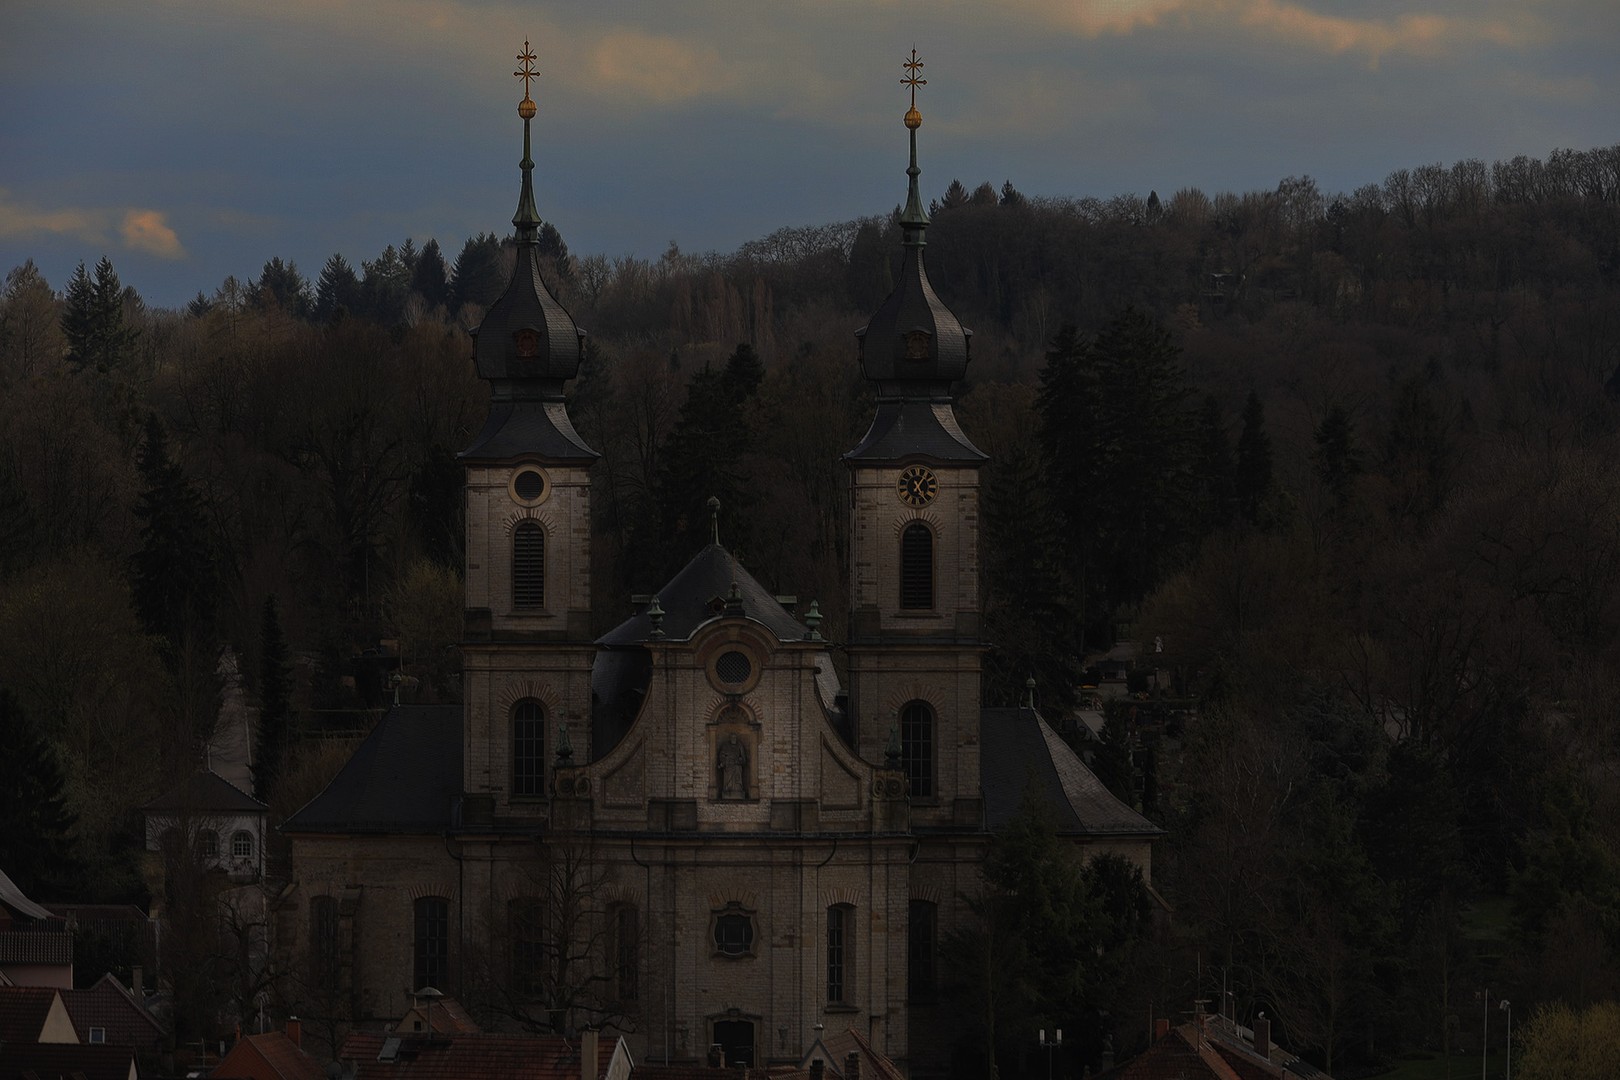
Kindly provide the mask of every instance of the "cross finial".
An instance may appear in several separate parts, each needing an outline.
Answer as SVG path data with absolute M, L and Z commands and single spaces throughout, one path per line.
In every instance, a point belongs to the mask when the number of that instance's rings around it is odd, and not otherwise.
M 536 58 L 526 38 L 522 53 L 518 54 L 517 58 L 522 64 L 521 68 L 513 72 L 514 76 L 522 79 L 524 84 L 524 98 L 519 107 L 520 114 L 524 114 L 525 105 L 528 111 L 524 118 L 528 119 L 532 117 L 534 108 L 530 94 L 530 80 L 538 77 L 538 72 L 534 70 L 533 62 Z
M 919 72 L 925 66 L 918 56 L 917 51 L 913 47 L 909 57 L 902 63 L 907 72 L 900 82 L 910 88 L 910 107 L 905 117 L 906 125 L 914 130 L 921 122 L 921 117 L 916 107 L 916 91 L 918 86 L 927 84 L 927 80 L 920 77 Z

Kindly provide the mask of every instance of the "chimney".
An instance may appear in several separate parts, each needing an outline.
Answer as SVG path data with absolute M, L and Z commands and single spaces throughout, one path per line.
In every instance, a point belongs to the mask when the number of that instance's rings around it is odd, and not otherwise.
M 302 1033 L 301 1022 L 296 1016 L 289 1016 L 286 1023 L 286 1037 L 297 1047 L 301 1048 L 301 1035 Z
M 599 1032 L 594 1027 L 587 1027 L 581 1032 L 580 1039 L 581 1067 L 581 1080 L 598 1080 L 599 1042 Z
M 844 1080 L 860 1080 L 860 1058 L 857 1052 L 851 1051 L 845 1058 Z
M 1269 1059 L 1271 1049 L 1269 1020 L 1262 1015 L 1253 1022 L 1253 1048 L 1256 1054 Z
M 1170 1020 L 1167 1018 L 1159 1018 L 1154 1020 L 1153 1025 L 1153 1037 L 1155 1041 L 1168 1035 L 1170 1030 Z
M 825 1062 L 821 1057 L 817 1057 L 811 1061 L 809 1070 L 810 1080 L 824 1080 L 825 1068 Z
M 132 993 L 138 1003 L 144 1006 L 143 981 L 143 966 L 134 964 L 131 969 L 131 987 Z

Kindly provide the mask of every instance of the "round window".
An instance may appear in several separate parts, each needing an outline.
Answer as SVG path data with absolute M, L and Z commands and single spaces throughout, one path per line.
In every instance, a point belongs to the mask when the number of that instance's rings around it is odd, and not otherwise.
M 733 685 L 745 683 L 752 673 L 752 665 L 747 655 L 741 652 L 733 650 L 725 653 L 716 661 L 714 671 L 717 678 L 724 683 Z
M 545 492 L 545 480 L 543 474 L 534 469 L 526 469 L 519 472 L 514 478 L 512 484 L 512 489 L 517 498 L 524 501 L 533 501 L 539 498 Z

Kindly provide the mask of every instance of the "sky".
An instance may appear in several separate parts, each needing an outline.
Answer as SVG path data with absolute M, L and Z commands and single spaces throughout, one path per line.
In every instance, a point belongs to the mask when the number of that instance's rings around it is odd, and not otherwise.
M 906 149 L 901 62 L 914 46 L 924 63 L 919 142 L 924 198 L 938 196 L 953 177 L 1052 196 L 1272 190 L 1283 177 L 1309 174 L 1328 193 L 1379 182 L 1394 168 L 1620 144 L 1620 0 L 438 0 L 0 0 L 0 275 L 31 257 L 58 290 L 79 263 L 106 257 L 152 306 L 175 307 L 233 275 L 250 281 L 273 255 L 293 262 L 312 279 L 335 251 L 358 267 L 390 243 L 437 238 L 451 260 L 470 234 L 510 231 L 522 156 L 516 54 L 531 41 L 540 78 L 533 84 L 537 206 L 577 255 L 657 257 L 674 241 L 684 252 L 725 251 L 784 226 L 814 225 L 885 213 L 904 200 Z

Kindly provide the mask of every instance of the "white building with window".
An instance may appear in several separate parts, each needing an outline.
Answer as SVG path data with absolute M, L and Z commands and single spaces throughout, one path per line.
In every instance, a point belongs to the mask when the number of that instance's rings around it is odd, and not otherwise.
M 1029 790 L 1050 801 L 1063 833 L 1088 850 L 1118 852 L 1148 871 L 1158 828 L 1113 798 L 1033 709 L 984 710 L 980 701 L 979 484 L 986 457 L 957 426 L 953 393 L 969 365 L 971 336 L 933 291 L 923 261 L 926 218 L 912 166 L 896 289 L 856 336 L 859 363 L 877 398 L 870 431 L 842 460 L 850 478 L 849 625 L 840 678 L 815 605 L 774 596 L 723 546 L 719 534 L 617 628 L 592 633 L 590 470 L 597 456 L 570 424 L 563 386 L 580 371 L 584 336 L 541 279 L 527 102 L 514 276 L 475 334 L 472 360 L 492 391 L 487 422 L 466 452 L 464 707 L 396 706 L 321 795 L 288 820 L 295 880 L 281 896 L 277 924 L 284 965 L 307 971 L 308 1006 L 359 1024 L 400 1015 L 425 985 L 446 991 L 471 1008 L 559 1029 L 599 1024 L 622 1031 L 637 1061 L 703 1062 L 719 1046 L 729 1063 L 797 1065 L 820 1030 L 856 1029 L 913 1076 L 944 1073 L 948 1023 L 935 1002 L 937 943 L 965 920 L 989 838 Z
M 142 807 L 145 824 L 145 850 L 156 855 L 181 851 L 192 853 L 205 867 L 222 871 L 236 884 L 262 881 L 264 869 L 264 853 L 269 807 L 212 771 L 206 768 L 190 775 L 182 783 Z

